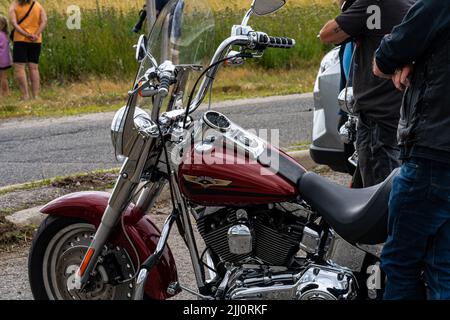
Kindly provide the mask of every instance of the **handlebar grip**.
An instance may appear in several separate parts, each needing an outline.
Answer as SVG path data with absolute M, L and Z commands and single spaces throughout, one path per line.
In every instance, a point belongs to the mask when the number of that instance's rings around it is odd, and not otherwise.
M 160 79 L 160 83 L 159 87 L 158 92 L 161 96 L 165 97 L 168 95 L 169 91 L 170 83 L 171 81 L 170 76 L 165 75 L 161 75 L 163 76 Z
M 289 38 L 285 37 L 278 37 L 268 36 L 267 34 L 260 32 L 256 32 L 256 34 L 252 37 L 254 37 L 258 46 L 261 46 L 266 48 L 270 47 L 271 48 L 278 48 L 289 49 L 294 47 L 296 43 L 294 39 Z
M 295 40 L 290 38 L 284 37 L 273 37 L 271 36 L 269 37 L 270 41 L 268 47 L 277 48 L 287 48 L 285 49 L 293 48 L 295 45 Z

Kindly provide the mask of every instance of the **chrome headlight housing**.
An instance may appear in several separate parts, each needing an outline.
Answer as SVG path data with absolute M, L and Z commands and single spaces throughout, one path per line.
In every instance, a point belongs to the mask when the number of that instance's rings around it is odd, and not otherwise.
M 123 136 L 125 121 L 125 117 L 127 108 L 128 107 L 124 106 L 116 112 L 111 125 L 111 137 L 113 146 L 115 151 L 115 155 L 117 160 L 122 162 L 126 157 L 123 151 L 123 147 L 126 143 L 126 141 L 123 141 Z M 136 107 L 134 117 L 134 124 L 138 129 L 143 131 L 153 127 L 153 123 L 149 114 L 145 111 L 140 108 Z

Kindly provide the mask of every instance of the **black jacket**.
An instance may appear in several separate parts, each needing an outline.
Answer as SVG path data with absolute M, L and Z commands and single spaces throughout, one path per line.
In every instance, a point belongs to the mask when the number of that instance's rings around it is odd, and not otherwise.
M 395 70 L 415 62 L 414 72 L 411 81 L 411 85 L 404 96 L 398 133 L 399 142 L 409 155 L 422 156 L 433 159 L 429 154 L 438 153 L 443 151 L 450 154 L 450 0 L 419 0 L 409 11 L 402 24 L 394 28 L 391 35 L 386 36 L 376 54 L 377 63 L 381 71 L 387 74 L 393 74 Z

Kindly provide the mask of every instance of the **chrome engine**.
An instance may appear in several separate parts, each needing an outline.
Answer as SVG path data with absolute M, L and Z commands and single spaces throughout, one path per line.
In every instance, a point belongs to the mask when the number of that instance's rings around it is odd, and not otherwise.
M 304 227 L 307 222 L 308 212 L 299 205 L 287 203 L 285 204 L 277 204 L 270 207 L 263 207 L 250 209 L 216 208 L 206 208 L 197 221 L 198 229 L 208 247 L 224 262 L 240 265 L 247 263 L 252 263 L 270 266 L 289 266 L 300 248 Z
M 351 271 L 347 270 L 343 268 L 310 264 L 301 271 L 297 273 L 293 273 L 286 270 L 284 272 L 277 267 L 256 271 L 254 266 L 243 266 L 233 271 L 228 282 L 228 290 L 225 298 L 232 300 L 338 300 L 351 300 L 357 297 L 357 283 Z
M 323 300 L 354 299 L 357 294 L 357 282 L 352 271 L 359 271 L 362 264 L 363 254 L 356 265 L 346 269 L 337 264 L 336 252 L 341 256 L 342 250 L 350 252 L 349 247 L 333 231 L 329 234 L 326 247 L 328 263 L 316 264 L 304 258 L 305 253 L 314 255 L 318 252 L 320 239 L 319 234 L 307 226 L 310 214 L 307 209 L 298 204 L 284 203 L 271 206 L 250 209 L 222 208 L 204 208 L 197 218 L 197 226 L 207 246 L 226 268 L 226 273 L 218 288 L 219 298 L 234 300 L 252 300 L 256 299 L 283 300 Z M 303 257 L 299 253 L 300 248 L 303 252 Z

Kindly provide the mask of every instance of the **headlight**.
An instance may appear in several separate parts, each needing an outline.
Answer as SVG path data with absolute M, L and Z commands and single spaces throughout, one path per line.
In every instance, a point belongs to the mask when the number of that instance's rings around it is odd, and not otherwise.
M 124 143 L 123 138 L 123 132 L 125 123 L 125 114 L 127 107 L 125 106 L 117 111 L 112 122 L 111 127 L 111 137 L 113 146 L 115 151 L 116 159 L 121 162 L 127 157 L 123 155 L 123 147 Z M 152 127 L 153 123 L 148 113 L 141 109 L 137 107 L 135 109 L 134 120 L 135 126 L 141 130 L 144 130 Z

